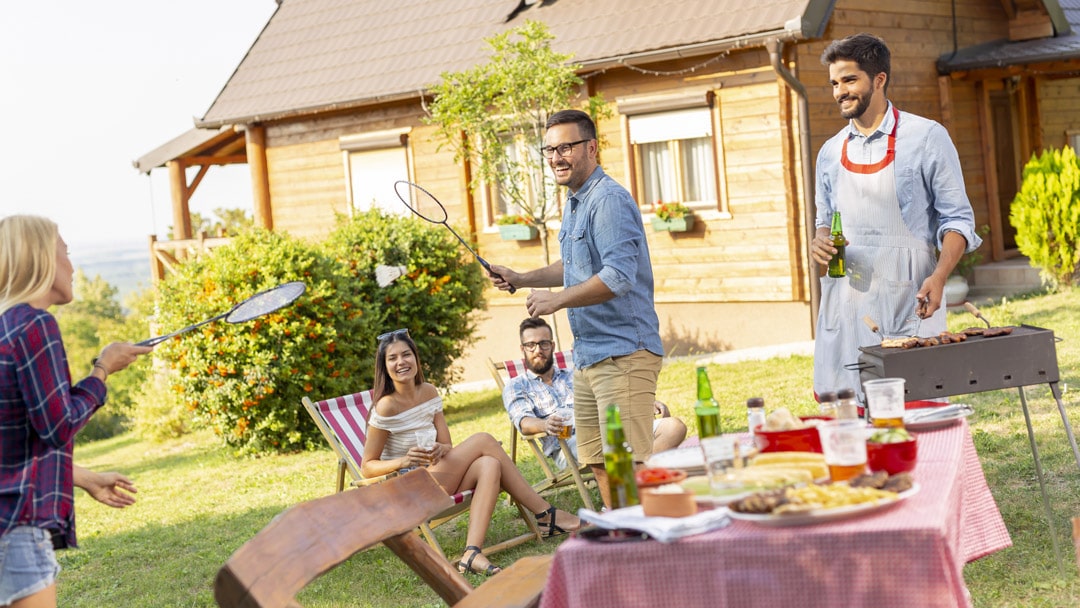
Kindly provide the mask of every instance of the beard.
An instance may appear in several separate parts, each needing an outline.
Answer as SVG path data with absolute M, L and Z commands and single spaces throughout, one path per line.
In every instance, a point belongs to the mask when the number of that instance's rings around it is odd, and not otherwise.
M 553 368 L 554 360 L 554 356 L 543 359 L 542 363 L 533 358 L 528 358 L 527 365 L 529 370 L 538 375 L 543 375 Z
M 868 96 L 850 95 L 844 99 L 853 99 L 857 102 L 854 108 L 846 111 L 841 110 L 841 116 L 845 119 L 856 119 L 862 116 L 868 108 L 870 103 L 870 99 Z

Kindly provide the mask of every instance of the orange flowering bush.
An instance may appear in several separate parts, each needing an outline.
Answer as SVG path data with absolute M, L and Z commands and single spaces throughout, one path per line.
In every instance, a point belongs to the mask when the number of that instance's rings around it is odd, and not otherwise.
M 406 326 L 417 340 L 428 378 L 438 385 L 452 381 L 451 365 L 471 338 L 474 325 L 468 313 L 482 306 L 483 277 L 478 265 L 462 258 L 456 240 L 447 231 L 406 218 L 372 212 L 358 215 L 340 226 L 323 245 L 261 230 L 246 231 L 205 257 L 187 262 L 159 286 L 157 325 L 165 332 L 219 315 L 255 293 L 294 280 L 304 281 L 308 290 L 290 306 L 236 326 L 220 320 L 158 345 L 154 356 L 167 364 L 170 385 L 195 424 L 208 427 L 241 453 L 292 451 L 322 446 L 325 442 L 300 403 L 302 395 L 320 399 L 372 388 L 377 334 Z M 378 288 L 373 271 L 379 264 L 406 265 L 410 272 L 385 288 Z

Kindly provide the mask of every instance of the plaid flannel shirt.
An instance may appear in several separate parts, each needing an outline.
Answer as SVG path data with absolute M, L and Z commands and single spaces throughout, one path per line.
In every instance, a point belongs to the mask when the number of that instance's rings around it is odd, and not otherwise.
M 529 370 L 509 381 L 505 386 L 503 392 L 504 405 L 514 425 L 520 430 L 520 422 L 525 416 L 544 419 L 553 414 L 558 407 L 574 407 L 572 370 L 555 368 L 552 385 L 548 385 L 537 375 Z M 543 452 L 551 458 L 558 450 L 557 438 L 545 435 L 542 439 Z
M 0 536 L 19 525 L 58 529 L 64 533 L 69 546 L 76 546 L 73 494 L 72 439 L 106 399 L 105 382 L 90 376 L 73 386 L 65 352 L 56 320 L 49 312 L 21 303 L 0 315 L 0 465 Z

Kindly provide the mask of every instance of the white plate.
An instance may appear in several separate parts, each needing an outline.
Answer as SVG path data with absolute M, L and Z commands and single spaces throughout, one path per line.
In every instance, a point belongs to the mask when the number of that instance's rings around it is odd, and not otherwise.
M 918 492 L 920 488 L 919 483 L 914 483 L 911 488 L 899 494 L 896 500 L 862 503 L 848 506 L 791 513 L 774 514 L 750 514 L 731 511 L 730 515 L 731 519 L 746 521 L 764 526 L 779 527 L 808 525 L 853 517 L 885 509 L 898 504 Z
M 646 463 L 648 467 L 658 467 L 683 470 L 690 474 L 704 474 L 704 458 L 700 446 L 690 446 L 666 451 L 651 455 Z
M 954 412 L 943 417 L 930 417 L 924 420 L 918 420 L 917 417 L 928 414 L 933 410 L 937 410 L 941 408 L 919 408 L 905 411 L 904 424 L 906 429 L 913 431 L 923 431 L 941 428 L 950 426 L 967 417 L 973 414 L 974 411 L 972 407 L 967 405 L 958 405 Z M 912 418 L 916 418 L 915 420 L 908 422 Z

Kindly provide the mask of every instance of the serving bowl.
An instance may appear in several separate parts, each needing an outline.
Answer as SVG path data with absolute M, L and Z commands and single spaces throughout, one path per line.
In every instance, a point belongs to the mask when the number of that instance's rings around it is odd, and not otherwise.
M 694 514 L 698 511 L 694 493 L 672 484 L 666 484 L 663 486 L 658 486 L 640 489 L 640 499 L 645 516 L 680 517 L 685 517 Z M 663 491 L 669 489 L 673 491 Z
M 913 470 L 917 462 L 917 439 L 913 438 L 907 441 L 891 443 L 885 443 L 867 442 L 867 466 L 872 471 L 887 471 L 890 475 Z
M 823 453 L 820 437 L 816 426 L 808 426 L 802 429 L 775 431 L 766 431 L 760 426 L 754 430 L 754 441 L 760 452 L 800 451 L 807 452 Z M 799 417 L 802 421 L 813 420 L 827 421 L 832 418 L 818 416 Z

